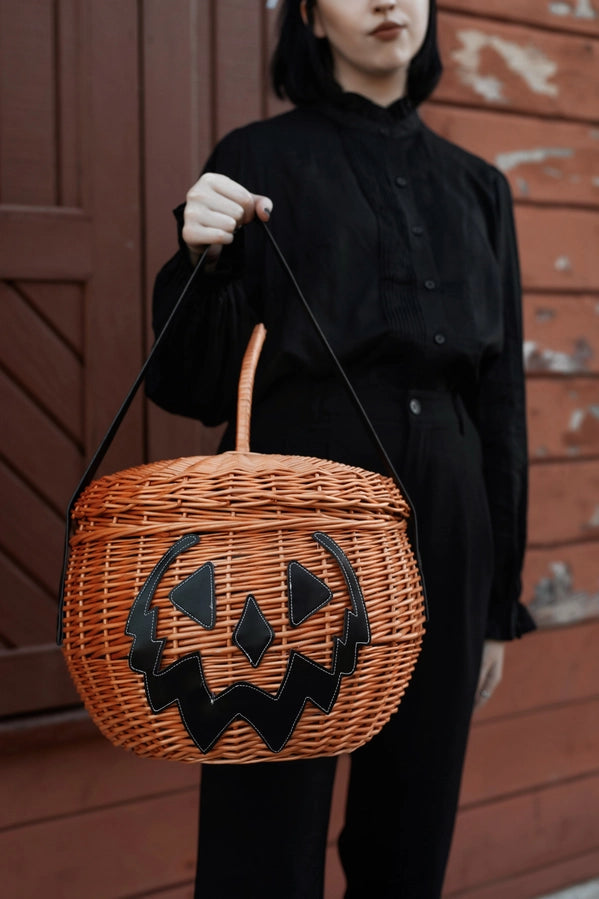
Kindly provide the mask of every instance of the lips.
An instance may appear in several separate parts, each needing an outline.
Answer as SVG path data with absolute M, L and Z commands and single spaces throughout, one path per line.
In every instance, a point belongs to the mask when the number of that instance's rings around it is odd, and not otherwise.
M 405 26 L 397 22 L 386 20 L 370 32 L 371 36 L 389 37 L 398 34 Z

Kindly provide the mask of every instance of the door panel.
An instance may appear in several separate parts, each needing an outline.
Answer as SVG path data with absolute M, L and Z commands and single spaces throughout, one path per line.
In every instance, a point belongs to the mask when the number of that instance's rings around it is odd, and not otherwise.
M 138 54 L 138 12 L 136 5 L 98 0 L 23 0 L 18 4 L 3 3 L 0 8 L 1 73 L 0 118 L 0 401 L 4 412 L 0 443 L 0 576 L 0 667 L 10 688 L 0 695 L 0 716 L 9 717 L 63 707 L 78 701 L 54 642 L 57 593 L 62 560 L 66 507 L 87 462 L 118 407 L 141 362 L 142 327 L 139 176 L 140 168 Z M 144 461 L 141 402 L 137 402 L 103 468 L 113 470 Z

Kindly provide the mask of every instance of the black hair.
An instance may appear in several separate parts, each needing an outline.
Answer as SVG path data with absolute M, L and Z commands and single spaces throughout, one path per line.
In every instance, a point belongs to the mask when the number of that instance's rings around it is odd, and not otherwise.
M 318 0 L 307 0 L 306 6 L 308 25 L 304 23 L 300 12 L 301 0 L 282 0 L 278 23 L 279 38 L 271 60 L 271 80 L 276 95 L 282 99 L 288 99 L 296 105 L 309 104 L 338 95 L 341 90 L 334 77 L 333 60 L 328 41 L 324 38 L 315 38 L 312 28 L 313 10 Z M 430 96 L 442 75 L 442 65 L 437 45 L 436 22 L 436 0 L 430 0 L 429 22 L 422 46 L 411 62 L 408 73 L 407 95 L 415 107 Z

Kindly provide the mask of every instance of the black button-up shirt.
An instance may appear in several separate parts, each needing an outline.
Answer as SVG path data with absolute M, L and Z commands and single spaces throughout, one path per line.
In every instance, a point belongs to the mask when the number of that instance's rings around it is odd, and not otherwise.
M 337 102 L 302 108 L 234 131 L 219 143 L 205 168 L 228 175 L 254 193 L 268 195 L 274 203 L 271 228 L 333 348 L 349 372 L 374 364 L 397 364 L 412 387 L 444 384 L 461 393 L 480 435 L 496 551 L 496 573 L 488 635 L 502 639 L 532 630 L 533 622 L 519 603 L 520 573 L 526 537 L 527 460 L 519 269 L 509 185 L 497 168 L 429 131 L 407 99 L 384 109 L 355 94 L 343 94 Z M 216 272 L 200 276 L 196 293 L 147 377 L 148 396 L 171 411 L 199 418 L 211 426 L 228 419 L 233 412 L 241 357 L 255 321 L 264 321 L 268 331 L 256 382 L 256 397 L 274 380 L 306 367 L 312 375 L 326 373 L 328 365 L 306 316 L 258 226 L 250 225 L 222 252 Z M 160 329 L 192 268 L 183 245 L 157 276 L 154 299 L 154 327 Z M 183 206 L 175 213 L 181 225 Z

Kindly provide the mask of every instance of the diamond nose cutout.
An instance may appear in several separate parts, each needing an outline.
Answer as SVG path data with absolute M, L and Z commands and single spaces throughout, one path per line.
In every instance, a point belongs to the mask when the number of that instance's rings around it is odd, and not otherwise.
M 261 611 L 258 604 L 252 595 L 248 595 L 242 615 L 233 633 L 233 641 L 246 656 L 253 667 L 257 667 L 266 651 L 271 644 L 275 635 L 273 630 Z

